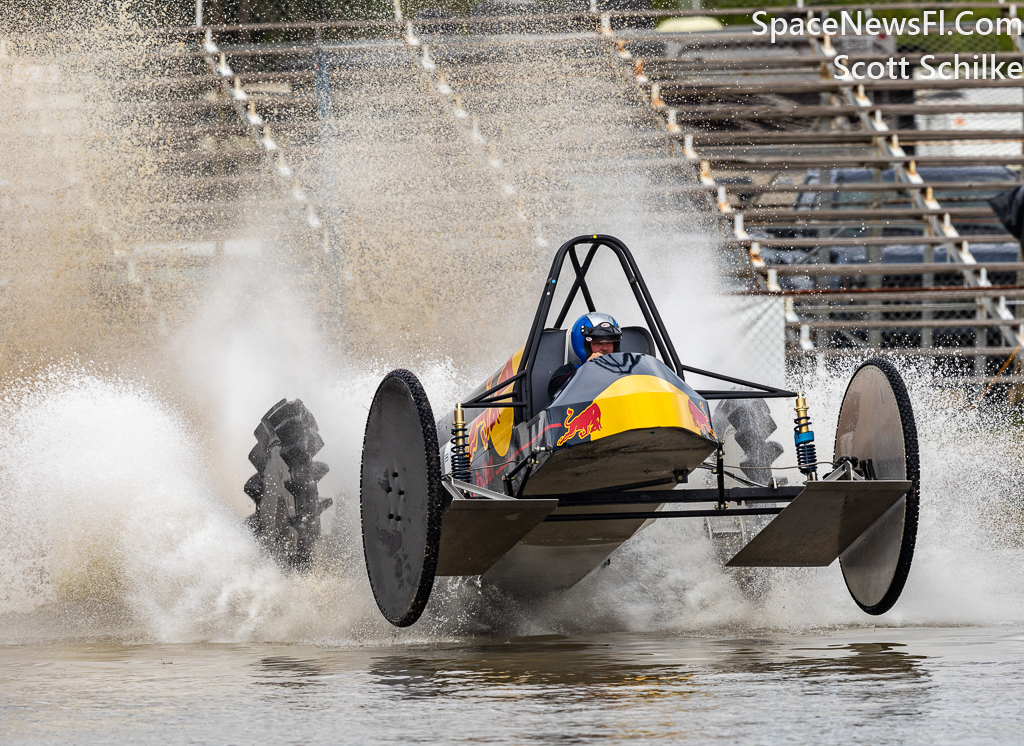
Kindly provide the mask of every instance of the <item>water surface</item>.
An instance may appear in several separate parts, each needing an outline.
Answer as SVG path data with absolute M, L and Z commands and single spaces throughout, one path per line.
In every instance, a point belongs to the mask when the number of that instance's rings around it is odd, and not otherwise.
M 743 632 L 743 636 L 701 637 L 625 634 L 474 640 L 441 644 L 344 648 L 259 644 L 137 645 L 95 643 L 0 648 L 0 727 L 6 743 L 301 743 L 530 742 L 663 741 L 773 743 L 1019 743 L 1024 720 L 1017 692 L 1024 669 L 1024 629 L 1017 627 L 954 627 L 950 628 L 851 628 L 803 633 Z

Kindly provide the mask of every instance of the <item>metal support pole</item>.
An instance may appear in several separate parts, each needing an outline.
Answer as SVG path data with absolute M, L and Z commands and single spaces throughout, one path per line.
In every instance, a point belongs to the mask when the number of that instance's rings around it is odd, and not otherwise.
M 315 37 L 315 45 L 316 49 L 314 60 L 315 81 L 317 108 L 321 134 L 325 133 L 331 114 L 331 87 L 329 63 L 328 58 L 322 47 L 322 40 L 321 31 L 317 30 Z
M 747 508 L 719 510 L 652 511 L 563 514 L 553 514 L 544 519 L 547 522 L 571 522 L 586 521 L 651 519 L 678 518 L 746 516 L 767 515 L 776 515 L 782 512 L 783 508 L 771 507 L 769 508 Z
M 203 0 L 196 0 L 195 9 L 195 27 L 203 27 Z

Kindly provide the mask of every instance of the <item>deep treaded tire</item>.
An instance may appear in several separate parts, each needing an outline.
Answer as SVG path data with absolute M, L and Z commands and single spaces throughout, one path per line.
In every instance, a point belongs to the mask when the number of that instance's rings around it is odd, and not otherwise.
M 712 423 L 716 436 L 724 442 L 725 464 L 738 465 L 746 478 L 762 484 L 768 484 L 772 478 L 771 464 L 783 453 L 783 447 L 778 443 L 767 439 L 778 429 L 766 401 L 760 399 L 724 399 L 719 402 L 714 411 Z M 769 516 L 749 516 L 727 517 L 720 516 L 705 518 L 708 535 L 723 566 L 755 535 L 771 520 Z M 773 571 L 765 568 L 732 568 L 730 573 L 745 596 L 758 606 L 768 598 Z M 775 503 L 768 501 L 741 503 L 746 508 L 773 507 Z
M 901 594 L 906 583 L 914 553 L 918 523 L 920 492 L 920 471 L 916 423 L 907 389 L 896 367 L 889 360 L 874 357 L 863 363 L 853 375 L 843 398 L 836 435 L 835 460 L 845 455 L 871 460 L 878 479 L 905 479 L 912 482 L 911 490 L 840 556 L 840 563 L 849 591 L 860 608 L 869 614 L 880 615 L 891 609 Z
M 256 502 L 257 512 L 247 520 L 249 524 L 280 561 L 295 568 L 304 569 L 309 566 L 313 550 L 320 535 L 320 514 L 333 503 L 330 499 L 319 499 L 317 482 L 329 471 L 328 465 L 312 460 L 324 444 L 313 416 L 301 401 L 283 399 L 267 411 L 254 433 L 257 441 L 248 458 L 258 471 L 245 484 L 244 491 Z
M 379 385 L 370 408 L 364 437 L 360 485 L 361 521 L 365 563 L 373 595 L 382 614 L 392 624 L 399 627 L 409 626 L 419 619 L 428 601 L 434 581 L 440 544 L 442 505 L 441 468 L 435 420 L 425 391 L 414 374 L 399 368 L 389 373 Z
M 712 424 L 717 436 L 726 440 L 731 428 L 736 443 L 743 452 L 743 457 L 739 465 L 747 478 L 766 485 L 772 477 L 771 465 L 783 452 L 783 446 L 767 439 L 776 431 L 777 426 L 764 399 L 725 399 L 716 407 Z

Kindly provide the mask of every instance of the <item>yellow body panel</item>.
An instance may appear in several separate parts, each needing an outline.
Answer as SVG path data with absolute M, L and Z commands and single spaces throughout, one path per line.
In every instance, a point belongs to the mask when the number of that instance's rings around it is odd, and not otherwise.
M 497 455 L 503 457 L 507 454 L 510 444 L 513 427 L 513 414 L 514 410 L 511 408 L 500 408 L 500 413 L 491 428 L 490 433 L 490 439 L 494 446 Z
M 658 427 L 679 427 L 714 439 L 714 434 L 710 426 L 709 413 L 693 402 L 688 395 L 666 380 L 654 376 L 642 375 L 630 375 L 619 379 L 602 392 L 594 401 L 600 408 L 600 428 L 590 433 L 591 441 L 629 430 Z

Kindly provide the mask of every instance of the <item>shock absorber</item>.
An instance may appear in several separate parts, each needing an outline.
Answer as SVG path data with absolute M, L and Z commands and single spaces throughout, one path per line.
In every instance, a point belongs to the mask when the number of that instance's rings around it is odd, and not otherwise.
M 794 436 L 799 470 L 811 480 L 815 480 L 817 476 L 817 466 L 816 447 L 814 443 L 814 432 L 810 429 L 811 423 L 808 413 L 808 408 L 803 391 L 799 391 L 797 396 L 795 409 L 797 416 L 795 420 Z
M 455 407 L 451 441 L 452 447 L 451 456 L 452 478 L 465 482 L 471 482 L 470 461 L 468 450 L 467 425 L 461 403 L 457 403 Z

